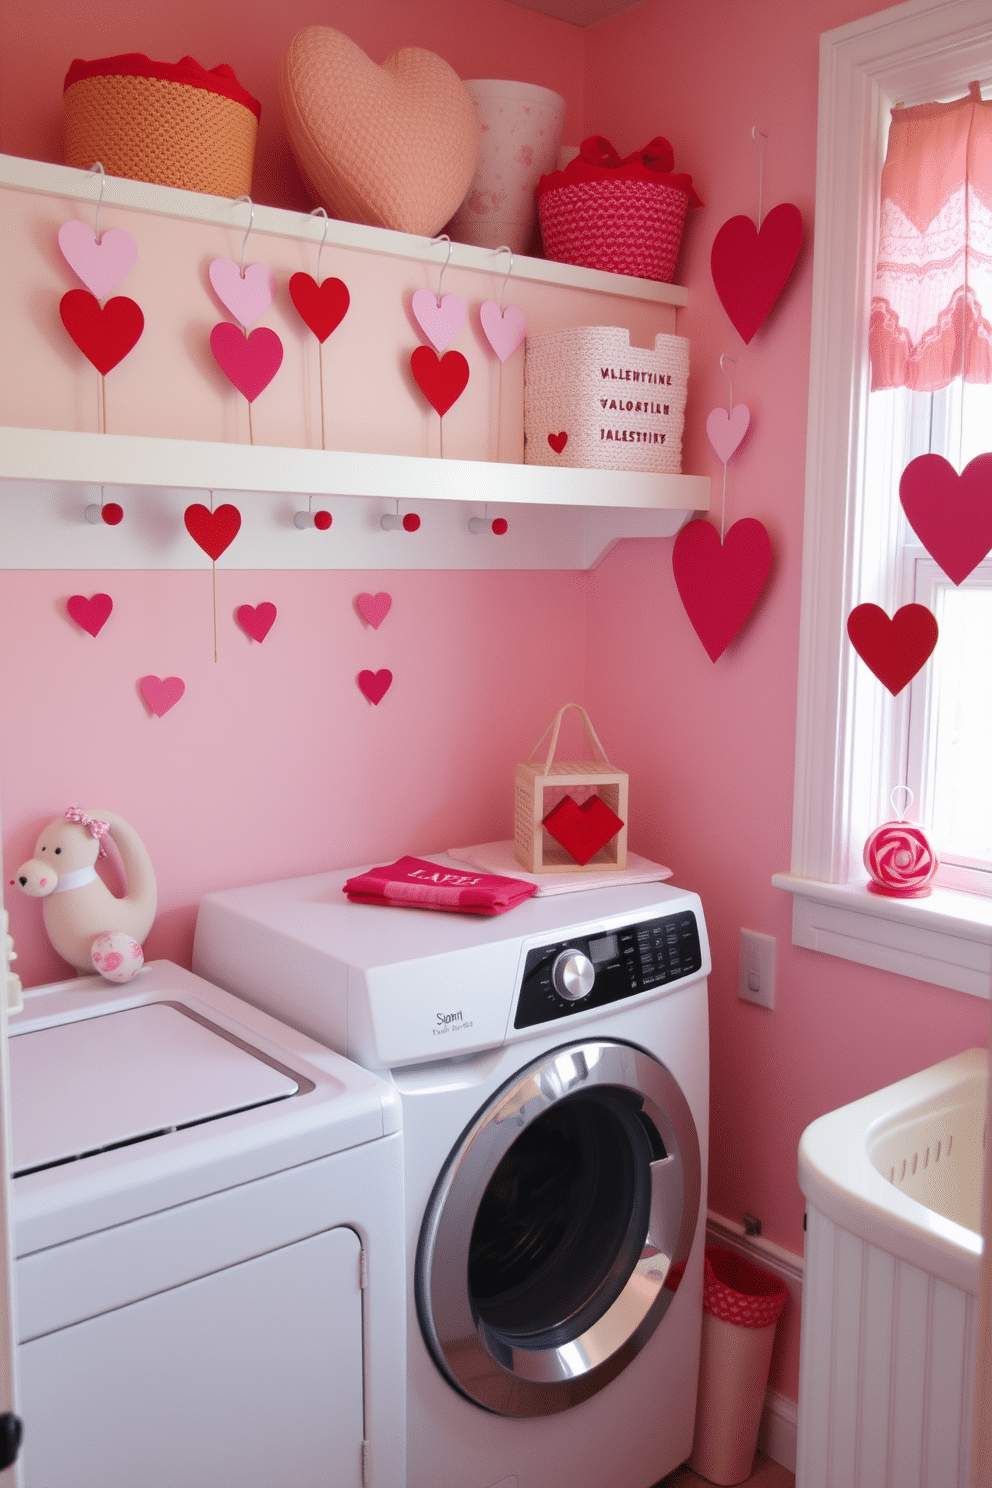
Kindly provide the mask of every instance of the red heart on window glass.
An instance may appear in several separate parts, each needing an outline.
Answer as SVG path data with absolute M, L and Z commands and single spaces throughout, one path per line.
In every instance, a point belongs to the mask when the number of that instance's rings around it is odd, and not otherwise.
M 925 606 L 911 603 L 900 608 L 891 619 L 883 609 L 871 603 L 863 603 L 853 609 L 847 620 L 848 635 L 858 655 L 893 695 L 898 694 L 912 679 L 932 654 L 938 639 L 937 620 Z
M 593 795 L 580 806 L 571 796 L 567 795 L 545 816 L 542 823 L 550 835 L 578 863 L 583 866 L 615 837 L 625 824 L 598 795 Z
M 956 585 L 960 584 L 992 550 L 992 451 L 973 458 L 959 476 L 952 465 L 940 455 L 928 453 L 911 460 L 903 471 L 899 488 L 900 500 L 910 525 L 928 552 Z
M 751 218 L 742 215 L 731 218 L 718 231 L 711 248 L 711 272 L 715 288 L 728 316 L 747 344 L 770 312 L 788 280 L 802 245 L 803 225 L 799 209 L 791 203 L 781 203 L 766 214 L 759 232 Z

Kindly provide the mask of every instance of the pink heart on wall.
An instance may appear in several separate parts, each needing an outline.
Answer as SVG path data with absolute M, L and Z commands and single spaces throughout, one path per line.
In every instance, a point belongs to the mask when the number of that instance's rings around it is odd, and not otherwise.
M 95 638 L 111 614 L 113 607 L 113 602 L 110 596 L 104 593 L 96 593 L 89 598 L 82 595 L 73 595 L 66 601 L 66 608 L 69 615 L 82 629 Z
M 414 316 L 426 336 L 438 352 L 444 352 L 456 338 L 465 324 L 467 317 L 467 307 L 463 298 L 456 294 L 447 294 L 438 302 L 434 294 L 424 288 L 414 292 L 412 299 L 412 308 Z
M 289 282 L 290 296 L 297 311 L 308 327 L 322 344 L 341 322 L 350 305 L 350 294 L 346 285 L 338 278 L 326 278 L 319 285 L 309 273 L 297 272 L 292 275 Z
M 251 639 L 261 643 L 269 632 L 277 616 L 277 607 L 272 602 L 263 602 L 256 606 L 245 604 L 237 608 L 236 615 L 237 623 Z
M 929 609 L 919 604 L 908 604 L 900 608 L 891 619 L 881 607 L 870 603 L 864 603 L 855 607 L 848 617 L 847 630 L 853 647 L 864 662 L 893 695 L 897 695 L 912 679 L 932 654 L 938 639 L 938 623 Z
M 184 696 L 185 684 L 179 677 L 174 676 L 163 679 L 152 673 L 139 679 L 139 688 L 146 703 L 153 713 L 160 717 L 169 711 Z
M 374 595 L 367 593 L 363 593 L 358 596 L 356 602 L 358 610 L 363 619 L 375 629 L 379 627 L 391 608 L 392 602 L 391 595 L 387 592 L 383 591 Z
M 250 403 L 268 386 L 278 371 L 283 359 L 283 346 L 277 334 L 267 327 L 258 327 L 246 337 L 236 326 L 229 322 L 220 322 L 210 333 L 210 345 L 216 360 L 231 382 Z
M 761 522 L 753 518 L 743 518 L 731 526 L 722 545 L 716 528 L 704 519 L 692 520 L 680 530 L 673 546 L 673 570 L 678 590 L 687 614 L 711 660 L 715 662 L 742 627 L 756 604 L 767 579 L 771 563 L 771 545 L 767 531 Z
M 250 328 L 271 306 L 275 293 L 275 277 L 273 271 L 265 264 L 246 265 L 243 274 L 238 263 L 229 258 L 217 258 L 210 263 L 208 273 L 211 284 L 219 300 L 245 329 Z
M 374 673 L 370 670 L 364 670 L 360 672 L 357 679 L 359 687 L 364 695 L 373 705 L 377 705 L 388 690 L 393 680 L 393 676 L 390 670 L 384 668 Z
M 138 247 L 130 233 L 120 228 L 111 228 L 105 231 L 98 242 L 93 229 L 87 223 L 74 219 L 62 224 L 57 235 L 59 246 L 64 258 L 87 289 L 100 301 L 110 294 L 123 282 L 137 261 Z
M 518 306 L 509 306 L 502 312 L 495 301 L 487 300 L 481 305 L 479 313 L 481 327 L 493 350 L 501 362 L 506 362 L 525 339 L 527 327 L 526 314 Z
M 730 412 L 722 408 L 714 408 L 707 417 L 706 428 L 711 445 L 722 463 L 727 464 L 747 433 L 750 422 L 750 410 L 745 404 L 736 404 Z
M 759 231 L 749 216 L 736 216 L 725 222 L 716 235 L 711 250 L 711 272 L 715 288 L 728 316 L 746 343 L 750 341 L 769 313 L 785 286 L 799 253 L 803 236 L 802 218 L 798 208 L 789 203 L 782 203 L 766 214 Z
M 908 521 L 928 552 L 956 585 L 960 584 L 992 550 L 992 451 L 973 458 L 959 476 L 952 465 L 939 454 L 924 454 L 910 461 L 900 478 L 899 495 Z

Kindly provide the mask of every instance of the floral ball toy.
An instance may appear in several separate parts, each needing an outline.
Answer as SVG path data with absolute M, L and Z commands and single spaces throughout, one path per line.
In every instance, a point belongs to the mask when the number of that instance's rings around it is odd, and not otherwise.
M 864 846 L 864 863 L 870 876 L 869 891 L 890 896 L 909 898 L 925 897 L 931 893 L 933 879 L 939 865 L 937 856 L 922 828 L 901 818 L 881 824 L 870 834 Z M 908 807 L 912 805 L 913 794 L 908 787 L 896 787 L 891 794 L 893 798 L 900 789 L 908 792 Z

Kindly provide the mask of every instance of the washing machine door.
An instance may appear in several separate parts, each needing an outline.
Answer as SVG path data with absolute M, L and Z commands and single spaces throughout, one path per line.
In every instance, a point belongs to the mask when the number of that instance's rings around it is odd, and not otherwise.
M 417 1306 L 422 1330 L 439 1368 L 461 1392 L 489 1411 L 513 1417 L 540 1417 L 569 1408 L 597 1392 L 625 1368 L 663 1320 L 691 1248 L 699 1212 L 701 1169 L 698 1136 L 686 1099 L 668 1069 L 641 1049 L 611 1040 L 591 1039 L 558 1048 L 521 1069 L 482 1109 L 450 1156 L 432 1195 L 420 1234 L 416 1273 Z

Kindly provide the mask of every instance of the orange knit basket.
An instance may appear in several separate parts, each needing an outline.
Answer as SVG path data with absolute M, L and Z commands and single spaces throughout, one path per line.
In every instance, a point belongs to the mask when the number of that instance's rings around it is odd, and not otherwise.
M 89 62 L 74 60 L 65 78 L 63 97 L 65 164 L 87 170 L 99 160 L 107 174 L 232 198 L 250 193 L 260 106 L 238 83 L 231 68 L 222 65 L 208 72 L 188 56 L 175 65 L 155 62 L 140 54 L 128 54 Z

